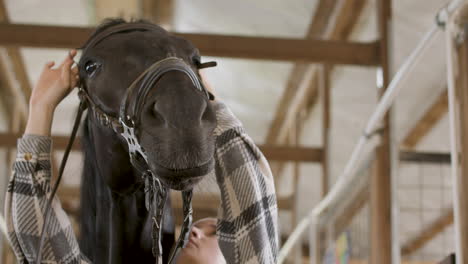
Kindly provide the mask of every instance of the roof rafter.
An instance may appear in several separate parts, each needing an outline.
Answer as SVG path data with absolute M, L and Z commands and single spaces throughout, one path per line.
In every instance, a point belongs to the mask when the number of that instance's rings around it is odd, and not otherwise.
M 424 246 L 427 243 L 437 236 L 436 235 L 445 230 L 449 226 L 453 223 L 454 217 L 453 212 L 453 208 L 449 208 L 451 209 L 446 210 L 442 215 L 427 226 L 421 230 L 421 232 L 412 238 L 408 239 L 408 242 L 404 243 L 401 250 L 401 254 L 404 256 L 408 256 Z
M 321 85 L 321 78 L 324 77 L 320 72 L 320 68 L 315 65 L 311 65 L 300 63 L 296 63 L 292 70 L 282 97 L 278 105 L 276 113 L 265 140 L 266 144 L 285 144 L 287 136 L 294 125 L 293 122 L 295 116 L 302 111 L 306 113 L 301 116 L 302 121 L 306 120 L 318 99 L 319 88 Z M 334 19 L 326 25 L 320 20 L 316 21 L 317 25 L 312 22 L 308 33 L 312 36 L 315 34 L 323 34 L 323 36 L 332 39 L 338 39 L 346 37 L 350 34 L 360 15 L 367 0 L 339 0 L 341 1 L 330 1 L 328 4 L 335 2 L 335 8 L 331 9 L 327 12 L 319 9 L 325 7 L 325 5 L 318 5 L 317 12 L 328 13 L 328 19 Z M 280 175 L 284 167 L 284 163 L 271 164 L 274 175 Z M 330 65 L 327 69 L 328 74 L 332 72 L 333 67 Z M 302 131 L 301 127 L 304 122 L 300 122 L 299 137 Z M 321 30 L 317 27 L 323 27 Z
M 308 87 L 301 87 L 301 83 L 306 76 L 311 76 L 317 73 L 311 73 L 310 64 L 302 63 L 294 63 L 291 73 L 288 79 L 286 87 L 276 109 L 275 117 L 272 122 L 266 138 L 266 142 L 271 144 L 282 143 L 286 140 L 286 132 L 282 131 L 286 128 L 292 127 L 292 124 L 284 124 L 288 120 L 293 120 L 292 116 L 299 112 L 299 109 L 288 110 L 293 106 L 299 104 L 293 102 L 305 96 L 305 91 Z M 337 4 L 337 0 L 321 0 L 318 4 L 311 23 L 307 31 L 305 39 L 315 38 L 317 39 L 322 38 L 329 24 Z
M 423 115 L 415 124 L 412 128 L 407 134 L 402 143 L 402 147 L 407 149 L 411 149 L 415 147 L 432 129 L 440 120 L 444 117 L 448 110 L 448 100 L 447 89 L 444 90 Z
M 16 110 L 20 111 L 21 115 L 17 122 L 25 123 L 27 116 L 27 110 L 29 98 L 32 90 L 22 55 L 17 47 L 11 46 L 6 46 L 0 52 L 0 73 L 5 87 L 14 98 L 17 103 Z M 9 23 L 9 17 L 4 0 L 0 0 L 0 22 L 5 23 Z
M 288 79 L 287 86 L 279 103 L 276 114 L 266 138 L 266 142 L 270 144 L 282 144 L 285 140 L 287 134 L 291 126 L 291 117 L 297 114 L 303 106 L 308 105 L 309 110 L 314 107 L 318 91 L 318 72 L 316 67 L 307 64 L 297 63 L 293 68 L 292 73 Z M 342 41 L 349 36 L 361 13 L 365 4 L 366 0 L 348 0 L 350 1 L 341 0 L 339 6 L 334 16 L 335 20 L 328 23 L 328 32 L 325 32 L 323 18 L 316 25 L 313 21 L 310 27 L 308 37 L 316 37 L 316 34 L 321 34 L 328 39 Z M 334 8 L 330 10 L 330 6 L 327 6 L 328 14 L 329 20 Z M 320 11 L 320 7 L 325 8 L 325 3 L 323 5 L 319 4 L 318 11 Z M 328 0 L 319 2 L 328 2 Z M 319 25 L 322 29 L 318 29 Z

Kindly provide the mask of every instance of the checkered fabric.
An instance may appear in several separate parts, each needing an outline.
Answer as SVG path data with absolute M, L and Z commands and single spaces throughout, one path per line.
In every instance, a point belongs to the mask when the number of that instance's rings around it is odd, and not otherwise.
M 50 156 L 51 148 L 51 139 L 47 137 L 25 135 L 22 139 L 18 139 L 17 155 L 13 170 L 13 175 L 10 180 L 7 192 L 5 208 L 5 214 L 9 236 L 9 240 L 17 257 L 18 263 L 33 263 L 37 255 L 37 250 L 45 214 L 44 214 L 48 198 L 47 194 L 51 192 L 50 182 L 51 170 Z M 69 220 L 62 208 L 58 198 L 54 198 L 49 223 L 46 230 L 47 235 L 44 246 L 42 263 L 89 263 L 80 252 L 76 238 Z
M 215 133 L 217 137 L 215 158 L 216 162 L 216 178 L 221 194 L 221 205 L 218 215 L 218 223 L 217 232 L 219 245 L 228 263 L 264 263 L 268 264 L 275 263 L 278 249 L 277 210 L 276 198 L 273 177 L 268 162 L 249 136 L 245 132 L 241 124 L 224 104 L 216 103 L 218 125 Z
M 227 263 L 275 263 L 278 250 L 277 209 L 273 179 L 268 163 L 263 155 L 244 131 L 242 125 L 222 102 L 216 101 L 214 104 L 217 114 L 218 125 L 215 131 L 217 137 L 215 157 L 216 162 L 215 171 L 217 182 L 220 188 L 222 205 L 218 213 L 218 223 L 217 232 L 219 245 Z M 50 167 L 51 139 L 46 137 L 26 135 L 18 141 L 18 151 L 6 198 L 5 214 L 10 242 L 20 263 L 33 263 L 36 256 L 48 195 L 51 191 L 50 182 L 51 171 Z M 47 230 L 47 237 L 43 252 L 43 263 L 74 263 L 91 263 L 81 253 L 69 220 L 62 208 L 59 199 L 54 197 L 50 220 Z

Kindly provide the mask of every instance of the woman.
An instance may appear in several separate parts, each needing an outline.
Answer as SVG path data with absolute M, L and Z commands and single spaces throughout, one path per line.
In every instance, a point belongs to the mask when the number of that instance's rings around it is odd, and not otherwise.
M 225 105 L 218 101 L 214 101 L 217 116 L 218 126 L 215 130 L 215 136 L 223 139 L 218 141 L 215 153 L 217 182 L 220 188 L 222 205 L 219 211 L 218 220 L 210 219 L 195 223 L 192 228 L 189 243 L 178 256 L 177 263 L 259 263 L 275 263 L 278 245 L 277 222 L 277 208 L 271 171 L 264 157 L 252 141 L 245 133 L 240 122 L 236 119 Z M 60 65 L 55 69 L 53 61 L 46 64 L 40 77 L 31 94 L 29 115 L 24 136 L 18 140 L 18 152 L 7 194 L 5 212 L 10 242 L 20 263 L 33 263 L 37 255 L 39 234 L 42 227 L 47 194 L 50 193 L 50 162 L 51 142 L 50 133 L 55 108 L 78 83 L 78 69 L 72 66 L 76 51 L 72 50 Z M 47 228 L 47 239 L 42 254 L 43 263 L 91 263 L 80 251 L 68 219 L 61 207 L 58 199 L 54 199 L 52 210 L 53 228 Z
M 194 223 L 191 229 L 189 240 L 185 248 L 182 249 L 176 261 L 177 264 L 222 264 L 226 262 L 218 245 L 218 242 L 216 234 L 216 219 L 212 218 L 205 218 Z

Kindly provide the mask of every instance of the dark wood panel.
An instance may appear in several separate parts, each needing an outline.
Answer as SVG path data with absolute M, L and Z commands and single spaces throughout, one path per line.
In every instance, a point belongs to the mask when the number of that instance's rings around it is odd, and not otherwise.
M 365 43 L 338 41 L 314 40 L 256 37 L 232 36 L 203 34 L 173 33 L 191 41 L 197 46 L 203 55 L 223 57 L 258 59 L 269 60 L 286 60 L 310 62 L 323 62 L 339 64 L 366 65 L 378 65 L 379 44 L 377 42 Z M 0 28 L 0 45 L 5 45 L 50 48 L 80 48 L 92 32 L 94 28 L 85 27 L 51 26 L 1 23 Z

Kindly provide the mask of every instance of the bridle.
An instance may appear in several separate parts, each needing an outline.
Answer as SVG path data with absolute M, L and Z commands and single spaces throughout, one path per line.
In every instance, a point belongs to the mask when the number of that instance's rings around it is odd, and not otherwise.
M 127 89 L 121 103 L 118 118 L 108 114 L 95 103 L 89 94 L 82 81 L 78 92 L 80 103 L 70 138 L 59 169 L 59 175 L 49 198 L 45 214 L 45 220 L 42 228 L 36 263 L 40 264 L 42 256 L 42 249 L 45 237 L 45 231 L 49 221 L 51 204 L 63 174 L 64 168 L 79 127 L 83 112 L 89 108 L 95 119 L 100 125 L 111 129 L 117 134 L 124 138 L 127 144 L 131 163 L 141 174 L 144 181 L 145 203 L 146 209 L 151 213 L 152 229 L 152 252 L 157 264 L 162 263 L 162 247 L 161 242 L 162 222 L 165 202 L 168 196 L 169 191 L 167 187 L 162 185 L 159 179 L 149 170 L 148 161 L 145 151 L 139 142 L 138 137 L 142 107 L 149 92 L 159 79 L 166 73 L 170 71 L 179 71 L 189 77 L 195 88 L 206 95 L 209 100 L 214 99 L 204 86 L 199 77 L 185 61 L 177 57 L 168 57 L 154 63 L 139 75 Z M 115 34 L 133 31 L 161 31 L 160 27 L 145 23 L 126 23 L 113 26 L 98 33 L 86 43 L 82 56 L 104 39 Z M 179 252 L 187 244 L 192 220 L 192 190 L 182 191 L 183 209 L 184 220 L 179 237 L 170 254 L 169 263 L 172 263 Z M 197 64 L 198 69 L 216 66 L 215 62 Z

